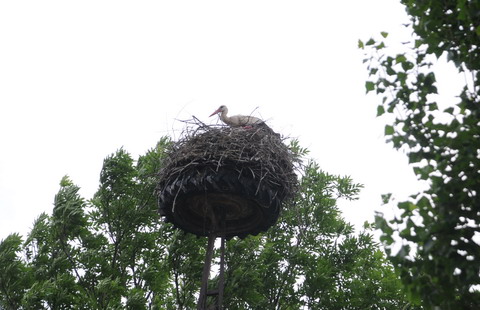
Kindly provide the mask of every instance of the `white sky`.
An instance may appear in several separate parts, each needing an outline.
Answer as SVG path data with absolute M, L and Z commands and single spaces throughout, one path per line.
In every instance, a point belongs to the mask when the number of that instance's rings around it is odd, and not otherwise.
M 221 104 L 228 105 L 231 114 L 253 114 L 268 120 L 270 127 L 286 136 L 297 137 L 323 169 L 332 174 L 349 175 L 356 181 L 365 185 L 359 201 L 342 204 L 345 218 L 359 227 L 367 220 L 373 220 L 374 209 L 381 210 L 380 195 L 391 191 L 401 197 L 418 191 L 418 185 L 405 157 L 384 143 L 382 121 L 375 118 L 379 97 L 365 95 L 366 70 L 362 62 L 362 52 L 357 47 L 357 41 L 385 31 L 400 37 L 406 33 L 401 24 L 408 22 L 402 6 L 393 0 L 293 1 L 0 1 L 0 240 L 15 231 L 24 235 L 31 229 L 34 219 L 42 212 L 51 213 L 60 178 L 67 173 L 80 188 L 85 198 L 91 198 L 97 187 L 103 159 L 122 146 L 135 157 L 153 147 L 161 136 L 174 135 L 179 123 L 175 119 L 189 119 L 194 115 L 206 122 L 217 122 L 207 117 Z

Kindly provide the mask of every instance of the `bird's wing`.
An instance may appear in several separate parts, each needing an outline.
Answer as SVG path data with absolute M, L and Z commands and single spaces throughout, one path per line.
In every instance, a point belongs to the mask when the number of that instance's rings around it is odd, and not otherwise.
M 241 126 L 258 124 L 263 123 L 263 120 L 260 119 L 256 117 L 252 116 L 240 115 L 235 115 L 237 121 L 238 119 L 238 124 Z

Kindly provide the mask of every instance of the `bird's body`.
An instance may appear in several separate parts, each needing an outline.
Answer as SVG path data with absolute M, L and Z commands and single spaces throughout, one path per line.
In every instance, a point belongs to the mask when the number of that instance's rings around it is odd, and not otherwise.
M 228 108 L 224 105 L 222 105 L 214 112 L 209 116 L 212 116 L 218 114 L 219 114 L 220 118 L 223 122 L 231 127 L 242 127 L 262 124 L 265 122 L 264 121 L 258 118 L 253 116 L 241 115 L 227 116 L 228 110 Z

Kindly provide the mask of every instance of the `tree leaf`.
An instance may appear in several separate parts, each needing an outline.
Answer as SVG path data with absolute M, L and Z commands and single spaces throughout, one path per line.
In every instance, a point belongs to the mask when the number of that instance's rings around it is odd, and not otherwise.
M 367 81 L 365 84 L 366 91 L 367 93 L 374 90 L 375 88 L 375 83 L 370 81 Z
M 378 105 L 377 108 L 377 117 L 378 117 L 384 114 L 385 112 L 385 107 L 384 109 L 383 105 Z
M 373 45 L 377 42 L 372 38 L 371 38 L 364 44 L 367 46 Z
M 365 45 L 364 45 L 363 41 L 359 39 L 358 42 L 358 48 L 363 49 Z
M 384 134 L 388 136 L 389 135 L 393 135 L 394 133 L 394 127 L 390 125 L 386 125 L 385 127 Z

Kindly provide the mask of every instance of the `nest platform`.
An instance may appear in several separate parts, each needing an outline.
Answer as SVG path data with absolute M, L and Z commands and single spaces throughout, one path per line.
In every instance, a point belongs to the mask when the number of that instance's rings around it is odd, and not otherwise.
M 197 123 L 193 128 L 189 127 L 179 141 L 172 143 L 166 154 L 166 158 L 163 167 L 159 172 L 159 182 L 157 188 L 157 194 L 160 214 L 166 221 L 183 230 L 200 236 L 219 235 L 223 234 L 228 238 L 235 236 L 242 238 L 250 234 L 254 235 L 266 230 L 276 222 L 283 204 L 294 196 L 297 186 L 297 178 L 294 170 L 295 156 L 283 142 L 282 137 L 263 124 L 247 128 L 239 127 L 209 126 Z

